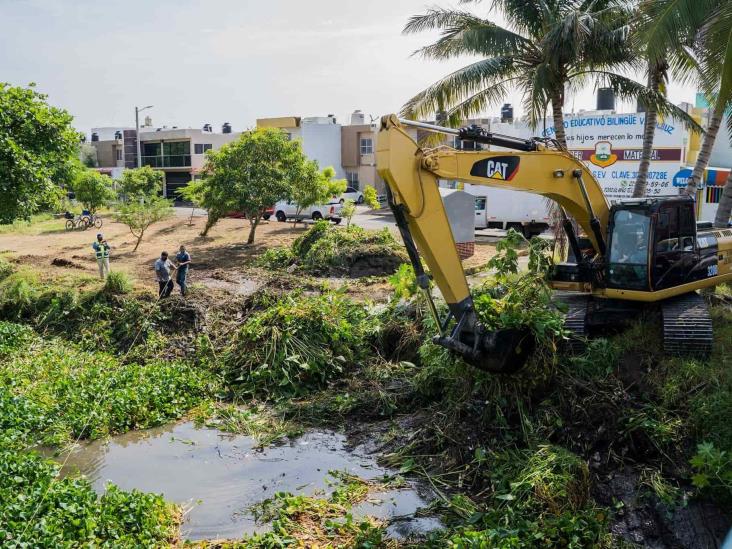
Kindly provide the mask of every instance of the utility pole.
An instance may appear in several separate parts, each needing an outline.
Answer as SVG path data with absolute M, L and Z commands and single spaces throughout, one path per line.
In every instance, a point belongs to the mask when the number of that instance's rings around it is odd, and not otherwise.
M 149 105 L 141 108 L 135 107 L 136 136 L 137 162 L 137 167 L 139 168 L 142 166 L 141 155 L 140 132 L 139 131 L 139 113 L 154 106 Z

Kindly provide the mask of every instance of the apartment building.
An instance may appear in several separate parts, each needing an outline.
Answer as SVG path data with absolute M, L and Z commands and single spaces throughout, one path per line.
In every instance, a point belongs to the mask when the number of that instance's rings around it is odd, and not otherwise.
M 230 123 L 224 123 L 220 133 L 214 133 L 211 124 L 205 124 L 202 129 L 188 128 L 174 128 L 145 126 L 140 129 L 141 164 L 163 171 L 165 175 L 165 183 L 164 196 L 171 198 L 176 198 L 180 188 L 184 186 L 200 172 L 204 164 L 206 151 L 219 149 L 223 145 L 234 140 L 239 136 L 241 132 L 233 132 Z
M 145 125 L 140 128 L 140 142 L 141 164 L 165 172 L 164 197 L 176 198 L 179 190 L 198 174 L 203 166 L 206 150 L 215 150 L 238 137 L 241 132 L 233 132 L 230 123 L 223 124 L 220 132 L 214 132 L 211 124 L 206 124 L 201 128 L 153 127 L 147 117 Z M 97 150 L 97 170 L 118 179 L 124 169 L 132 169 L 137 167 L 137 134 L 134 128 L 101 127 L 92 129 L 90 144 Z
M 123 169 L 136 167 L 136 132 L 133 128 L 123 127 L 100 127 L 91 129 L 90 145 L 96 149 L 97 170 L 118 179 Z
M 283 117 L 261 118 L 256 120 L 257 128 L 278 128 L 286 132 L 289 138 L 300 140 L 303 152 L 307 157 L 318 162 L 319 168 L 331 167 L 335 170 L 337 178 L 344 178 L 345 174 L 342 166 L 341 149 L 341 127 L 334 115 L 330 114 L 326 116 L 306 117 L 287 116 Z

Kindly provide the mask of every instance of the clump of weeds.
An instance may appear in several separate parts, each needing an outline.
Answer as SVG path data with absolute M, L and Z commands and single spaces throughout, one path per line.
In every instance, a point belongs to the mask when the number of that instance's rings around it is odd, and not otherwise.
M 234 336 L 232 343 L 222 360 L 226 377 L 237 395 L 262 396 L 273 399 L 302 395 L 325 386 L 329 382 L 344 375 L 345 371 L 356 366 L 365 353 L 365 342 L 368 336 L 367 312 L 364 306 L 355 303 L 337 293 L 315 296 L 289 295 L 273 299 L 266 307 L 251 314 Z
M 290 248 L 275 248 L 264 253 L 258 260 L 258 266 L 274 269 L 281 269 L 295 265 L 300 271 L 318 275 L 352 276 L 356 277 L 391 274 L 408 259 L 402 248 L 388 229 L 378 231 L 368 230 L 355 226 L 340 228 L 333 226 L 327 221 L 322 220 L 317 222 L 295 241 Z

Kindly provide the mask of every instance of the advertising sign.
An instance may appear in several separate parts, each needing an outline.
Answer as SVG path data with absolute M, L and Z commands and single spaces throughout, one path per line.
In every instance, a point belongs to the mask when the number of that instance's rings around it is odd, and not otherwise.
M 645 113 L 625 114 L 573 115 L 565 115 L 564 126 L 569 150 L 577 158 L 585 162 L 602 187 L 609 200 L 631 197 L 641 157 L 645 118 Z M 685 155 L 685 142 L 686 130 L 672 119 L 663 119 L 657 123 L 648 178 L 647 196 L 671 195 L 676 194 L 682 177 L 678 177 Z M 553 126 L 549 122 L 543 135 L 550 138 L 556 136 Z

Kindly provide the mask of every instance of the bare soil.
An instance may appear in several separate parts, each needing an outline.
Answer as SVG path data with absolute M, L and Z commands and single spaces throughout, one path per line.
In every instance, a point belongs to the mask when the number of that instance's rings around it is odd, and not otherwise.
M 212 288 L 223 289 L 237 294 L 248 293 L 254 289 L 251 279 L 266 274 L 253 268 L 254 260 L 268 248 L 291 245 L 294 240 L 308 229 L 309 225 L 274 222 L 262 222 L 257 229 L 255 244 L 245 245 L 250 223 L 243 219 L 222 219 L 211 229 L 206 237 L 199 236 L 206 222 L 206 217 L 194 217 L 190 225 L 188 217 L 176 216 L 152 226 L 144 237 L 137 251 L 133 251 L 136 239 L 130 233 L 126 226 L 105 216 L 103 229 L 65 231 L 61 222 L 46 222 L 36 230 L 0 234 L 0 253 L 7 252 L 17 261 L 54 274 L 97 275 L 97 267 L 92 245 L 98 232 L 102 232 L 112 247 L 110 259 L 111 269 L 127 273 L 140 285 L 152 288 L 156 286 L 153 265 L 163 249 L 174 255 L 181 244 L 186 246 L 193 260 L 189 275 L 189 284 L 200 283 Z M 482 265 L 496 253 L 493 243 L 476 243 L 476 254 L 464 262 L 466 268 Z M 386 290 L 388 285 L 383 281 L 369 281 L 370 291 Z M 353 277 L 367 276 L 372 273 L 367 269 L 354 269 Z

